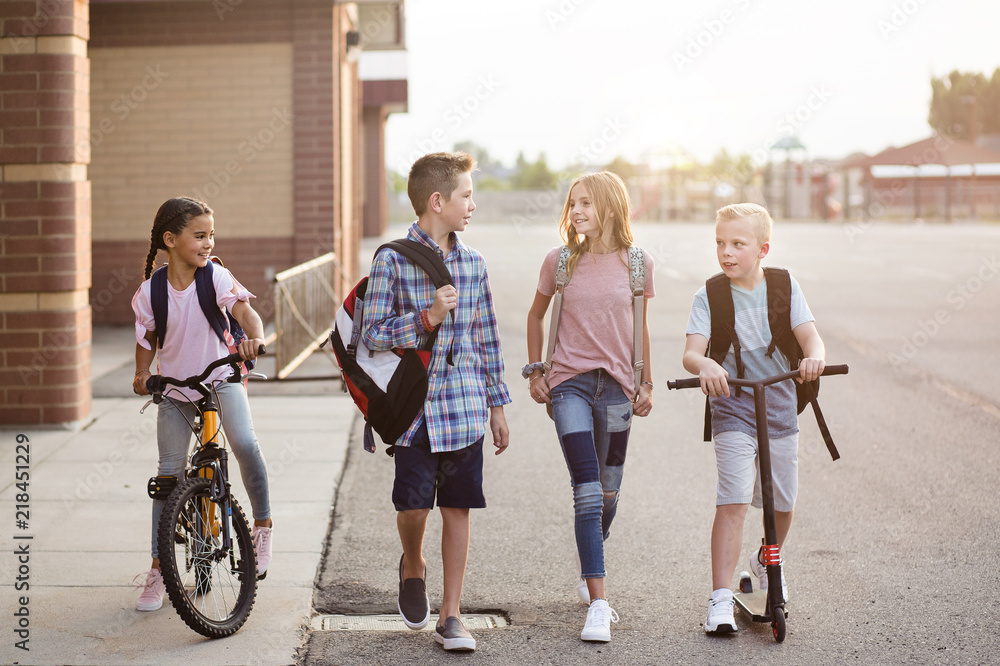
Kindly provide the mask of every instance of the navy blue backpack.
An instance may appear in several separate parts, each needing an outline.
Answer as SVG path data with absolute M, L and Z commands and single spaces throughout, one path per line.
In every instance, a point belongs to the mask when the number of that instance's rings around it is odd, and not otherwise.
M 247 338 L 246 333 L 232 314 L 218 307 L 213 276 L 213 264 L 217 263 L 222 266 L 221 260 L 213 256 L 205 267 L 200 267 L 195 270 L 196 291 L 201 308 L 212 329 L 223 343 L 227 345 L 231 353 L 235 352 L 240 342 Z M 167 327 L 167 281 L 166 264 L 154 271 L 150 279 L 150 293 L 158 345 L 162 349 Z M 244 361 L 247 370 L 254 368 L 254 361 Z

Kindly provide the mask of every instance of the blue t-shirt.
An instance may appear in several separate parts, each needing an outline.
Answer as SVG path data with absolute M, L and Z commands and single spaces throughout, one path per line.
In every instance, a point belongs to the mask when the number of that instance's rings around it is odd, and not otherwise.
M 752 292 L 732 284 L 731 289 L 735 314 L 735 330 L 741 346 L 741 355 L 745 379 L 765 378 L 790 371 L 789 362 L 777 348 L 769 359 L 766 354 L 771 338 L 767 314 L 767 280 L 763 280 Z M 756 438 L 755 410 L 752 390 L 743 389 L 739 398 L 731 387 L 729 397 L 710 398 L 713 437 L 720 432 L 739 431 Z M 786 437 L 798 432 L 796 391 L 793 381 L 786 381 L 767 387 L 768 434 L 774 438 Z M 711 318 L 706 289 L 703 285 L 693 299 L 686 334 L 700 334 L 707 338 L 711 337 Z M 814 320 L 800 288 L 795 279 L 791 278 L 790 320 L 792 329 L 800 325 Z M 735 355 L 731 346 L 722 364 L 731 377 L 737 377 Z

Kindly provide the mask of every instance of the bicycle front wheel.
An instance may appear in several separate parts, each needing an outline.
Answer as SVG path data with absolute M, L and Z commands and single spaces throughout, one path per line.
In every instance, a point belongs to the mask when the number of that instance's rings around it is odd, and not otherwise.
M 178 485 L 165 503 L 158 528 L 158 548 L 162 575 L 171 603 L 188 626 L 205 637 L 216 638 L 231 635 L 242 626 L 250 614 L 256 596 L 256 561 L 249 527 L 244 514 L 234 498 L 230 498 L 230 516 L 223 515 L 222 506 L 209 500 L 210 480 L 203 478 L 190 478 Z M 232 544 L 229 550 L 223 548 L 223 521 L 228 521 Z

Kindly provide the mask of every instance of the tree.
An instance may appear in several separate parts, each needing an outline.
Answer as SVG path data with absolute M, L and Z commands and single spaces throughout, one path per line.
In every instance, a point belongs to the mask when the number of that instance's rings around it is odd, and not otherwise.
M 626 182 L 637 175 L 637 168 L 631 163 L 621 156 L 616 156 L 613 160 L 604 167 L 605 170 L 613 172 Z
M 1000 68 L 996 68 L 989 79 L 982 73 L 952 71 L 947 77 L 931 78 L 932 97 L 928 119 L 932 128 L 941 134 L 960 139 L 973 140 L 983 134 L 1000 133 Z
M 515 168 L 515 172 L 511 179 L 511 184 L 514 189 L 537 190 L 554 189 L 558 184 L 558 178 L 548 167 L 545 154 L 541 153 L 537 161 L 532 164 L 525 159 L 523 152 L 518 154 Z
M 482 173 L 490 176 L 494 176 L 504 168 L 498 160 L 494 160 L 490 155 L 488 149 L 471 141 L 462 141 L 454 143 L 453 151 L 461 151 L 470 155 L 476 160 L 478 168 Z

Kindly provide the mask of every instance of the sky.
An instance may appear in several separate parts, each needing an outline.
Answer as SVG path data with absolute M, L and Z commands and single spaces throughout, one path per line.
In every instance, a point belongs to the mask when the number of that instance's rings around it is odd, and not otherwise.
M 531 161 L 544 151 L 550 168 L 563 168 L 577 162 L 601 167 L 617 156 L 659 162 L 684 152 L 705 163 L 724 147 L 730 154 L 748 153 L 759 161 L 776 140 L 795 134 L 811 157 L 838 159 L 860 150 L 869 154 L 929 137 L 930 80 L 955 70 L 991 73 L 1000 65 L 1000 2 L 967 0 L 712 0 L 705 2 L 666 0 L 405 0 L 409 92 L 408 112 L 390 115 L 386 131 L 388 168 L 405 173 L 414 159 L 427 152 L 452 149 L 455 142 L 471 140 L 510 166 L 520 151 Z

